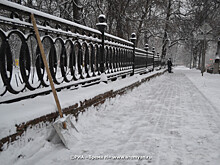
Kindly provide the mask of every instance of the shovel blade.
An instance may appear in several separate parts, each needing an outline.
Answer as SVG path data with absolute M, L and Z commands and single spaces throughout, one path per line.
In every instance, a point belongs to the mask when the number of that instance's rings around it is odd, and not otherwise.
M 74 125 L 71 121 L 70 119 L 70 115 L 66 116 L 65 116 L 62 118 L 57 119 L 53 124 L 54 127 L 58 135 L 67 149 L 69 149 L 73 148 L 75 144 L 76 144 L 79 139 L 79 133 L 75 126 Z M 66 123 L 67 129 L 64 129 L 63 126 L 64 121 Z

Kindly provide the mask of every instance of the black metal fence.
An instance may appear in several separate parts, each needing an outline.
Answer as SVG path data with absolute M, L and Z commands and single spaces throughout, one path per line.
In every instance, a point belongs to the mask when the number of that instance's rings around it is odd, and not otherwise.
M 23 91 L 31 91 L 44 88 L 49 86 L 49 82 L 42 59 L 30 19 L 31 12 L 35 15 L 47 59 L 54 83 L 56 84 L 56 88 L 61 88 L 88 82 L 99 81 L 101 73 L 105 73 L 109 79 L 113 79 L 123 75 L 131 75 L 135 73 L 141 73 L 151 71 L 156 67 L 159 67 L 161 64 L 159 56 L 155 55 L 155 51 L 150 52 L 146 49 L 134 48 L 135 37 L 131 42 L 104 32 L 105 21 L 103 16 L 100 17 L 100 21 L 97 25 L 99 30 L 94 29 L 57 17 L 26 7 L 7 1 L 0 1 L 0 88 L 1 97 L 7 93 L 17 94 Z

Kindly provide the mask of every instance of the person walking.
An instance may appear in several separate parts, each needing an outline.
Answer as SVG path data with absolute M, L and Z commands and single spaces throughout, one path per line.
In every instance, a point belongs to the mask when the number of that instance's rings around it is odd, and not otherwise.
M 169 73 L 172 73 L 172 65 L 171 58 L 169 58 L 167 62 L 168 70 Z

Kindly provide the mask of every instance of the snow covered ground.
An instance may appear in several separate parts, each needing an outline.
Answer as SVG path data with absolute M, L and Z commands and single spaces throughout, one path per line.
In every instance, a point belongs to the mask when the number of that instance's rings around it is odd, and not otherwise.
M 9 135 L 16 133 L 16 129 L 15 125 L 18 125 L 23 123 L 53 112 L 56 112 L 57 110 L 52 93 L 48 95 L 35 97 L 34 99 L 29 99 L 9 104 L 0 104 L 0 139 Z M 85 99 L 88 100 L 98 95 L 112 90 L 116 91 L 126 86 L 128 86 L 142 79 L 150 76 L 156 73 L 162 72 L 165 70 L 161 70 L 152 72 L 142 75 L 136 75 L 115 81 L 111 82 L 111 80 L 109 84 L 100 83 L 100 84 L 84 88 L 80 87 L 76 90 L 74 86 L 71 90 L 63 90 L 57 93 L 60 101 L 61 106 L 63 109 L 73 105 L 77 103 L 80 104 L 80 100 L 82 103 Z M 4 97 L 0 97 L 0 101 L 2 98 L 4 101 Z
M 23 137 L 18 140 L 11 145 L 4 151 L 0 153 L 0 160 L 1 164 L 13 164 L 20 165 L 39 164 L 46 165 L 51 164 L 56 165 L 63 164 L 86 165 L 90 164 L 94 165 L 113 164 L 129 164 L 142 165 L 146 164 L 161 165 L 218 165 L 220 161 L 220 106 L 219 102 L 220 94 L 220 75 L 205 74 L 203 78 L 198 70 L 190 70 L 184 67 L 176 67 L 173 74 L 165 74 L 145 83 L 124 95 L 109 100 L 97 107 L 89 107 L 85 113 L 79 115 L 79 120 L 76 124 L 73 117 L 72 120 L 79 131 L 78 137 L 78 141 L 75 141 L 75 146 L 69 150 L 65 148 L 56 134 L 52 126 L 39 125 L 27 130 Z M 107 85 L 101 84 L 97 88 L 91 87 L 91 93 L 97 92 L 97 94 L 106 90 L 122 87 L 128 83 L 134 82 L 141 78 L 140 76 L 133 77 L 129 80 L 122 80 Z M 63 106 L 71 103 L 63 100 L 65 92 L 66 97 L 71 97 L 71 92 L 63 90 L 63 94 L 59 93 Z M 47 101 L 44 97 L 45 103 L 40 108 L 55 110 L 53 103 Z M 5 127 L 10 128 L 10 122 L 14 122 L 13 118 L 5 119 L 1 116 L 0 120 L 6 121 Z M 26 107 L 30 106 L 28 102 L 23 101 L 16 104 L 17 106 Z M 37 97 L 35 101 L 42 101 L 41 97 Z M 35 112 L 36 116 L 42 114 L 40 109 L 39 114 Z M 34 116 L 34 112 L 30 112 L 30 116 Z M 13 104 L 9 109 L 13 111 Z M 86 97 L 92 97 L 89 93 Z M 80 94 L 78 99 L 83 98 Z M 1 111 L 3 105 L 0 106 Z M 52 96 L 46 96 L 47 98 Z

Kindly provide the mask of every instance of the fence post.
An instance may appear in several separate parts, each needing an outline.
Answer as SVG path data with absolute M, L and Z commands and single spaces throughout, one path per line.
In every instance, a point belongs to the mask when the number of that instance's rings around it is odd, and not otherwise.
M 157 53 L 157 67 L 161 66 L 160 65 L 160 57 L 158 51 Z
M 158 51 L 157 55 L 158 61 L 158 67 L 161 68 L 161 61 L 160 56 Z
M 148 66 L 148 52 L 149 46 L 146 42 L 145 46 L 146 54 L 146 70 Z
M 133 44 L 133 67 L 132 65 L 133 70 L 131 75 L 134 75 L 135 63 L 135 47 L 136 39 L 136 35 L 137 34 L 133 33 L 132 32 L 131 37 L 130 39 Z
M 155 54 L 155 47 L 152 47 L 153 59 L 153 70 L 151 71 L 154 71 L 155 66 L 155 62 L 154 58 Z
M 105 38 L 104 33 L 105 29 L 107 26 L 106 19 L 105 15 L 101 14 L 101 16 L 100 14 L 98 18 L 99 22 L 99 23 L 96 24 L 96 25 L 98 29 L 101 33 L 101 56 L 100 60 L 101 58 L 100 69 L 101 75 L 101 79 L 100 81 L 107 83 L 107 77 L 104 70 L 104 58 L 105 54 L 104 47 L 104 40 Z

